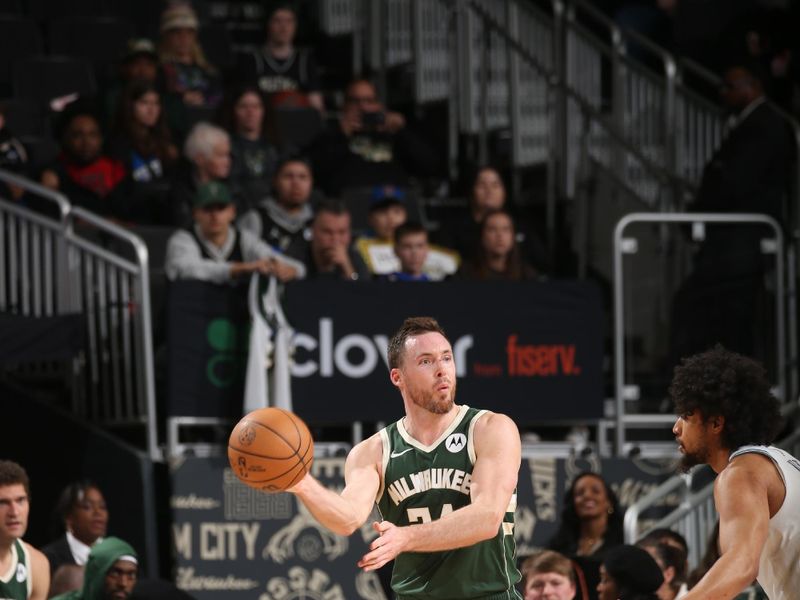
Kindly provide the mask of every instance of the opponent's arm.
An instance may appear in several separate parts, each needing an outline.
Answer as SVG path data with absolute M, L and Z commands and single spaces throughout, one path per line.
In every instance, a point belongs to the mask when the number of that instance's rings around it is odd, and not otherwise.
M 477 422 L 473 433 L 476 456 L 470 491 L 471 503 L 433 522 L 399 527 L 386 521 L 372 525 L 380 535 L 370 546 L 370 551 L 357 564 L 367 571 L 379 568 L 403 552 L 432 552 L 469 546 L 497 535 L 516 485 L 521 459 L 521 446 L 519 434 L 515 424 L 505 415 L 489 413 Z
M 30 600 L 47 600 L 50 586 L 50 574 L 49 561 L 43 553 L 29 545 L 28 544 L 29 555 L 31 559 L 31 568 L 32 586 Z
M 345 468 L 345 487 L 340 494 L 326 488 L 309 473 L 297 484 L 287 491 L 295 494 L 304 504 L 320 524 L 340 535 L 350 535 L 365 522 L 372 510 L 380 484 L 380 477 L 378 469 L 382 455 L 382 444 L 379 435 L 375 434 L 354 447 L 346 459 Z
M 770 518 L 769 511 L 767 481 L 768 470 L 764 469 L 759 456 L 756 463 L 749 457 L 740 457 L 741 463 L 733 463 L 720 474 L 715 485 L 715 501 L 720 518 L 719 540 L 721 556 L 695 587 L 685 596 L 683 600 L 730 600 L 752 583 L 758 573 L 760 556 L 767 538 Z

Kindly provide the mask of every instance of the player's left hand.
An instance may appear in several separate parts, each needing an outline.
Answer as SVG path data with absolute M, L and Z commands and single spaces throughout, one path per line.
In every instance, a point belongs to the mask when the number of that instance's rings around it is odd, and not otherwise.
M 403 527 L 398 527 L 387 521 L 373 523 L 373 529 L 379 533 L 379 537 L 374 540 L 370 545 L 370 551 L 364 555 L 357 565 L 367 571 L 377 570 L 393 559 L 403 551 L 408 538 L 407 528 Z

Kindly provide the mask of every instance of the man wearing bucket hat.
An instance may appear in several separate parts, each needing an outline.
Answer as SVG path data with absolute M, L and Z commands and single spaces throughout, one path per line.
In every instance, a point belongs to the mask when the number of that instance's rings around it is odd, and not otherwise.
M 213 181 L 200 186 L 195 196 L 192 214 L 194 222 L 187 230 L 177 230 L 168 241 L 165 265 L 166 276 L 171 280 L 182 279 L 193 279 L 219 283 L 232 283 L 240 277 L 252 273 L 272 274 L 283 281 L 305 277 L 306 269 L 302 263 L 279 253 L 249 232 L 240 230 L 232 224 L 237 213 L 227 186 L 220 182 Z

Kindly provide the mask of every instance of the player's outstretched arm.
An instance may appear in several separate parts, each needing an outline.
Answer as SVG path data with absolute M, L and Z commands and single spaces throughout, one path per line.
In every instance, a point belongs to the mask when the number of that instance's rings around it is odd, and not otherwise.
M 769 471 L 763 461 L 768 459 L 753 455 L 744 455 L 721 472 L 715 485 L 715 501 L 720 518 L 719 540 L 721 556 L 713 566 L 683 600 L 731 600 L 755 580 L 758 573 L 760 556 L 767 538 L 770 519 L 767 488 L 767 478 Z
M 385 521 L 373 525 L 380 535 L 370 546 L 370 551 L 359 561 L 358 565 L 368 571 L 379 568 L 403 552 L 433 552 L 469 546 L 495 536 L 500 528 L 515 489 L 521 461 L 521 443 L 516 425 L 505 415 L 489 413 L 477 422 L 473 433 L 476 456 L 470 491 L 471 503 L 432 522 L 399 527 Z
M 381 438 L 376 434 L 355 446 L 348 455 L 345 466 L 345 487 L 340 494 L 326 488 L 309 474 L 288 491 L 295 494 L 305 505 L 318 522 L 335 533 L 342 535 L 350 535 L 366 521 L 372 510 L 380 484 L 379 466 L 382 454 Z
M 50 571 L 49 562 L 47 558 L 43 553 L 29 545 L 28 546 L 29 554 L 31 558 L 31 566 L 32 586 L 30 600 L 47 600 L 50 586 Z

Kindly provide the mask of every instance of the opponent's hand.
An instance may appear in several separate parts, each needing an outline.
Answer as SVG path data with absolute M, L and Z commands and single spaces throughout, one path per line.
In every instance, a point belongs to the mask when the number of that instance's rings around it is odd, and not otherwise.
M 408 528 L 404 527 L 398 527 L 387 521 L 373 523 L 373 529 L 379 533 L 379 537 L 374 540 L 370 545 L 370 551 L 361 558 L 357 565 L 367 571 L 372 571 L 380 568 L 404 551 L 409 539 Z

